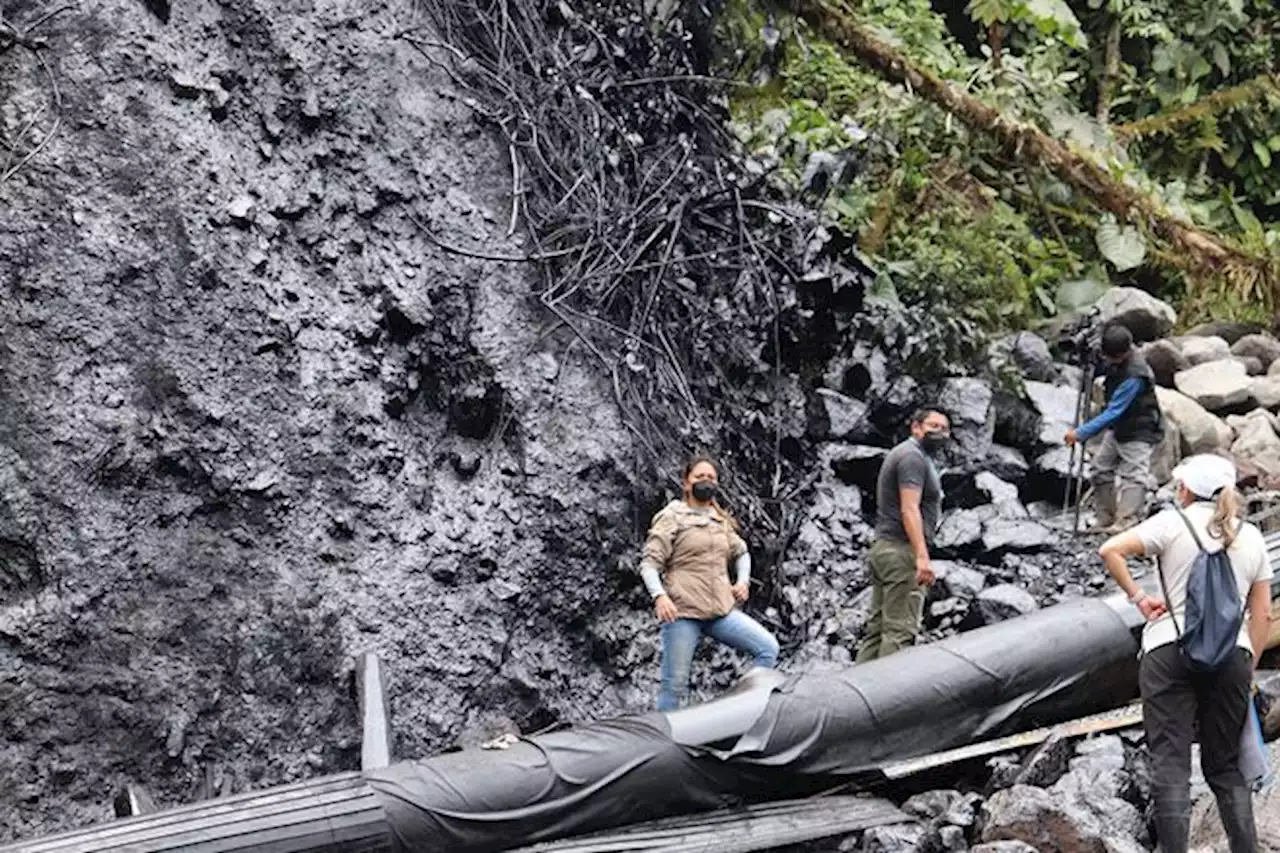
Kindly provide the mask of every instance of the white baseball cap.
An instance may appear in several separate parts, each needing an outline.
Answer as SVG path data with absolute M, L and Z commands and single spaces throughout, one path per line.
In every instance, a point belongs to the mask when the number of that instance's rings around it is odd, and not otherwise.
M 1237 484 L 1237 472 L 1234 463 L 1230 460 L 1214 454 L 1196 454 L 1185 459 L 1171 471 L 1173 480 L 1181 483 L 1196 496 L 1208 499 L 1214 498 L 1221 489 L 1233 487 Z

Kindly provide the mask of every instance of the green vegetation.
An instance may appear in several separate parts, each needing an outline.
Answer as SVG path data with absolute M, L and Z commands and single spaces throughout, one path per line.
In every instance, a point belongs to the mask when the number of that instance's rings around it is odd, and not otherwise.
M 1280 4 L 1277 0 L 968 0 L 933 5 L 927 0 L 847 0 L 830 6 L 896 49 L 918 68 L 949 82 L 1011 120 L 1029 123 L 1099 166 L 1115 184 L 1139 189 L 1162 214 L 1184 220 L 1194 231 L 1230 248 L 1233 257 L 1211 267 L 1189 265 L 1185 243 L 1176 245 L 1146 217 L 1125 221 L 1039 163 L 969 127 L 941 106 L 885 79 L 768 0 L 728 0 L 720 16 L 721 63 L 749 86 L 738 89 L 732 103 L 736 132 L 745 149 L 784 182 L 813 197 L 833 226 L 853 235 L 884 272 L 881 295 L 908 308 L 926 303 L 987 331 L 1033 326 L 1118 284 L 1140 285 L 1176 302 L 1186 325 L 1211 316 L 1272 322 L 1280 273 L 1280 77 L 1270 73 L 1276 59 Z M 826 181 L 805 178 L 825 170 Z

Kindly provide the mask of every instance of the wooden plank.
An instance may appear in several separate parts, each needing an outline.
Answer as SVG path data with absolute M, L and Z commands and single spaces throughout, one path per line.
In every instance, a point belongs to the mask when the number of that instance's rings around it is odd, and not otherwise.
M 881 771 L 888 779 L 899 779 L 925 771 L 967 760 L 1021 749 L 1042 743 L 1051 736 L 1076 737 L 1138 725 L 1142 720 L 1142 707 L 1140 701 L 1119 708 L 1064 723 L 1036 729 L 886 765 Z
M 362 747 L 362 770 L 366 772 L 387 767 L 391 762 L 391 730 L 385 692 L 385 681 L 381 663 L 375 652 L 366 652 L 360 655 L 357 665 L 357 687 L 363 734 Z
M 508 853 L 667 853 L 694 853 L 711 850 L 721 853 L 748 853 L 861 831 L 874 826 L 913 822 L 912 818 L 886 800 L 854 796 L 831 796 L 767 804 L 636 824 L 626 829 L 542 843 L 515 849 Z

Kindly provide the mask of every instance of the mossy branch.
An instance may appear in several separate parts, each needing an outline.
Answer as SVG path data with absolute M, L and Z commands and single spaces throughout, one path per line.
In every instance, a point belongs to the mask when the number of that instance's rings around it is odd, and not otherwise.
M 1102 166 L 1076 153 L 1035 126 L 1012 119 L 917 65 L 861 24 L 845 0 L 792 0 L 793 10 L 823 36 L 887 81 L 900 85 L 947 110 L 972 129 L 992 136 L 1015 161 L 1045 168 L 1119 218 L 1140 221 L 1145 229 L 1169 243 L 1184 270 L 1195 276 L 1223 273 L 1234 281 L 1255 286 L 1262 284 L 1273 292 L 1273 305 L 1280 307 L 1280 298 L 1275 298 L 1280 275 L 1273 260 L 1248 253 L 1223 239 L 1165 211 L 1153 198 L 1111 176 Z
M 1134 140 L 1174 131 L 1208 116 L 1216 116 L 1236 108 L 1271 96 L 1280 97 L 1280 74 L 1264 74 L 1241 84 L 1215 92 L 1190 104 L 1172 111 L 1151 116 L 1129 123 L 1115 126 L 1113 130 L 1121 140 Z

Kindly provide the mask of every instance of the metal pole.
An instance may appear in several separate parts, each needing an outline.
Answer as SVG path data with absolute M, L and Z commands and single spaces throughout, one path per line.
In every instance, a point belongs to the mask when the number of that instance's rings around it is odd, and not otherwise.
M 1072 532 L 1075 537 L 1079 532 L 1083 490 L 1083 479 L 1085 460 L 1085 442 L 1076 442 L 1079 449 L 1078 471 L 1074 472 L 1073 478 L 1076 483 L 1076 498 L 1074 518 Z M 1092 390 L 1094 369 L 1091 357 L 1089 362 L 1082 375 L 1081 402 L 1082 410 L 1081 417 L 1089 411 L 1088 398 Z

